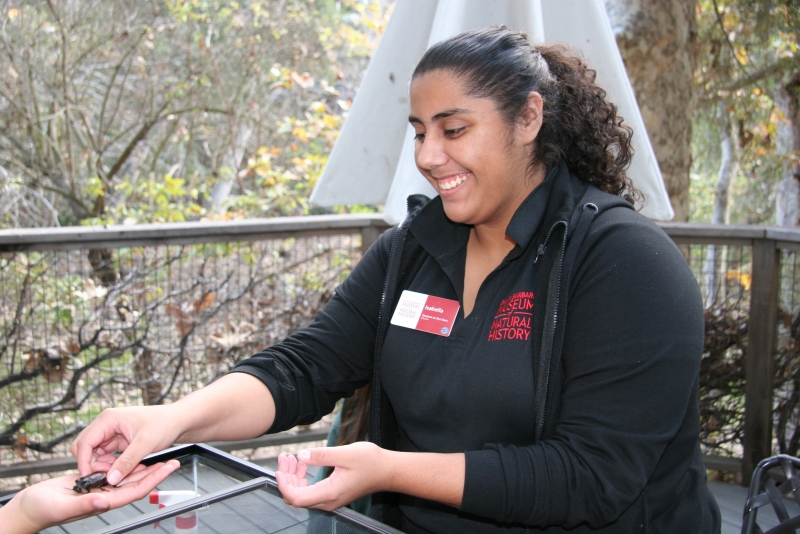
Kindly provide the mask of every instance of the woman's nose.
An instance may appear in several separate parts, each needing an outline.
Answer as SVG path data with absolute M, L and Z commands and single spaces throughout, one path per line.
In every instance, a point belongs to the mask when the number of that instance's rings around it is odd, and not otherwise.
M 415 152 L 415 158 L 417 166 L 422 169 L 429 170 L 442 165 L 447 162 L 447 156 L 443 149 L 442 143 L 432 136 L 426 134 L 426 137 L 416 141 Z

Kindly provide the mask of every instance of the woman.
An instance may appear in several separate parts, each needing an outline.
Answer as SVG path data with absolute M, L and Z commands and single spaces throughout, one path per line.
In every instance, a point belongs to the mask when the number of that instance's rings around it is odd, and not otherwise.
M 409 532 L 583 531 L 620 532 L 719 532 L 719 512 L 707 489 L 699 445 L 698 372 L 703 340 L 703 314 L 698 287 L 681 254 L 664 233 L 630 207 L 634 191 L 624 171 L 631 158 L 630 134 L 584 64 L 559 47 L 533 47 L 522 34 L 498 28 L 466 32 L 431 47 L 412 74 L 410 121 L 415 130 L 417 167 L 440 195 L 433 200 L 411 197 L 407 220 L 377 241 L 309 327 L 237 366 L 232 374 L 170 406 L 106 411 L 72 445 L 83 473 L 95 455 L 123 449 L 112 478 L 129 471 L 144 455 L 177 442 L 243 438 L 311 422 L 329 412 L 338 399 L 371 381 L 370 443 L 310 450 L 279 459 L 278 483 L 286 501 L 297 506 L 331 509 L 372 493 L 372 515 Z M 413 308 L 420 294 L 432 314 L 459 306 L 454 322 L 442 317 L 441 335 L 403 326 L 394 312 Z M 304 479 L 306 464 L 333 466 L 332 476 L 310 487 Z

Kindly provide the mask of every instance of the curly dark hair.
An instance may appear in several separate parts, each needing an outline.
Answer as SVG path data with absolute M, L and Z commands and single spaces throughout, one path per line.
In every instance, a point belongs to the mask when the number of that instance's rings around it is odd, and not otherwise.
M 445 70 L 463 80 L 470 96 L 492 99 L 508 127 L 514 126 L 531 92 L 539 92 L 544 102 L 542 127 L 532 148 L 531 165 L 544 164 L 547 170 L 563 159 L 570 171 L 585 183 L 594 185 L 604 191 L 621 196 L 631 202 L 641 197 L 626 174 L 633 152 L 631 141 L 633 133 L 617 114 L 617 107 L 606 99 L 606 92 L 595 83 L 596 71 L 590 69 L 574 51 L 562 45 L 532 45 L 525 33 L 509 31 L 505 26 L 467 31 L 433 45 L 416 66 L 411 80 L 431 71 Z

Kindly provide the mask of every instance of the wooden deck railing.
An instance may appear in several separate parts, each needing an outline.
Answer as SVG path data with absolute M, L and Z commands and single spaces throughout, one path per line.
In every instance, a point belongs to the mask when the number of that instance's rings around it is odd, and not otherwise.
M 300 325 L 294 315 L 300 306 L 306 319 L 328 295 L 359 256 L 388 227 L 378 215 L 333 215 L 238 221 L 130 226 L 0 230 L 0 331 L 7 340 L 0 350 L 0 448 L 22 456 L 27 449 L 41 462 L 64 456 L 67 440 L 108 403 L 163 401 L 205 383 L 260 343 L 269 343 Z M 683 250 L 706 294 L 717 295 L 717 289 L 703 286 L 713 283 L 738 287 L 739 316 L 745 313 L 746 333 L 743 427 L 730 435 L 741 436 L 740 442 L 726 442 L 721 449 L 725 454 L 708 457 L 711 467 L 737 470 L 739 458 L 745 481 L 759 460 L 772 454 L 776 441 L 772 426 L 776 405 L 774 386 L 776 348 L 783 323 L 779 322 L 779 308 L 791 317 L 798 314 L 800 298 L 795 302 L 795 286 L 800 287 L 800 267 L 795 280 L 794 252 L 800 248 L 800 231 L 762 227 L 665 223 L 660 225 Z M 728 258 L 715 263 L 716 277 L 710 278 L 705 259 L 711 246 L 728 249 Z M 287 327 L 262 339 L 251 333 L 269 329 L 279 322 Z M 0 454 L 0 477 L 15 457 Z M 265 307 L 283 310 L 283 315 L 264 315 Z M 91 404 L 91 395 L 101 395 L 106 403 Z M 329 236 L 350 236 L 326 245 Z M 25 471 L 17 461 L 12 469 L 15 474 Z M 246 333 L 234 317 L 250 324 Z M 207 346 L 209 341 L 221 344 L 212 351 Z M 35 426 L 36 419 L 47 419 L 47 424 Z M 96 372 L 84 369 L 90 363 L 97 366 Z M 725 397 L 731 407 L 739 401 Z M 725 289 L 722 300 L 734 294 Z M 213 244 L 227 244 L 222 252 Z
M 749 247 L 751 251 L 751 277 L 749 309 L 747 328 L 748 333 L 744 374 L 745 380 L 744 422 L 742 444 L 742 468 L 743 480 L 747 483 L 759 461 L 772 455 L 774 438 L 772 430 L 774 399 L 773 392 L 775 359 L 782 251 L 793 252 L 800 249 L 800 230 L 754 226 L 728 226 L 672 223 L 661 223 L 662 227 L 678 245 L 700 245 L 704 244 Z

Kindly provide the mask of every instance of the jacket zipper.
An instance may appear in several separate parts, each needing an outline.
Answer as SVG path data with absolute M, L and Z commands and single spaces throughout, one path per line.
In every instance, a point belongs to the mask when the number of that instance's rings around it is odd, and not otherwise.
M 384 282 L 380 304 L 377 324 L 379 329 L 378 334 L 382 333 L 384 310 L 389 281 L 391 274 L 391 264 L 394 254 L 399 236 L 402 230 L 402 222 L 396 229 L 393 235 L 389 255 L 389 261 L 387 264 L 387 270 Z M 380 431 L 377 427 L 378 421 L 379 402 L 372 402 L 371 409 L 371 418 L 370 422 L 373 430 L 371 431 L 380 441 Z M 375 387 L 378 379 L 379 348 L 377 342 L 374 348 L 373 363 L 373 393 L 377 392 Z M 373 401 L 379 401 L 380 398 L 379 391 L 377 395 L 373 394 Z
M 558 313 L 560 302 L 563 268 L 567 234 L 567 224 L 564 222 L 564 236 L 559 257 L 558 278 L 556 300 L 554 314 L 552 319 L 553 325 L 553 330 L 554 336 L 557 329 Z M 545 422 L 547 389 L 545 391 L 545 405 L 542 411 L 543 415 L 538 432 L 538 438 L 542 435 Z M 545 388 L 549 388 L 549 379 L 551 370 L 551 366 L 548 364 L 546 377 Z
M 548 243 L 557 226 L 563 225 L 564 229 L 564 236 L 562 240 L 558 264 L 558 276 L 556 296 L 554 311 L 552 320 L 554 336 L 557 329 L 558 313 L 558 307 L 560 303 L 561 283 L 567 236 L 568 225 L 567 221 L 562 220 L 554 223 L 549 230 L 545 240 L 537 250 L 537 255 L 534 260 L 534 264 L 538 262 L 539 258 L 544 254 Z M 549 386 L 549 379 L 552 365 L 548 364 L 546 373 L 544 378 L 543 405 L 541 408 L 541 420 L 536 431 L 536 442 L 540 439 L 542 435 L 546 418 L 546 412 L 547 390 Z M 550 357 L 552 360 L 552 353 Z
M 547 243 L 558 225 L 564 225 L 564 230 L 558 262 L 556 289 L 552 320 L 552 336 L 549 357 L 551 361 L 546 362 L 546 369 L 543 379 L 543 384 L 541 414 L 541 419 L 538 423 L 535 437 L 537 441 L 542 437 L 546 419 L 546 404 L 548 395 L 549 381 L 552 368 L 552 360 L 554 356 L 554 344 L 557 332 L 557 327 L 564 267 L 566 257 L 569 223 L 565 220 L 561 220 L 552 225 L 543 244 L 538 249 L 534 264 L 545 251 Z M 583 205 L 581 216 L 575 229 L 573 239 L 577 239 L 575 245 L 580 248 L 593 217 L 599 210 L 596 204 L 590 202 Z M 587 216 L 587 209 L 593 210 L 594 214 Z M 571 272 L 573 257 L 572 257 L 569 268 Z M 549 300 L 547 306 L 549 307 Z
M 547 244 L 555 229 L 559 225 L 564 225 L 566 234 L 567 222 L 562 220 L 554 223 L 549 230 L 545 240 L 537 249 L 537 254 L 533 262 L 535 265 L 539 259 L 544 253 L 546 249 Z
M 370 408 L 370 441 L 381 447 L 383 438 L 379 425 L 381 392 L 382 388 L 378 382 L 379 372 L 380 348 L 377 342 L 374 348 L 371 401 Z M 383 339 L 383 321 L 386 298 L 393 267 L 393 260 L 398 261 L 395 257 L 398 239 L 400 235 L 404 230 L 404 225 L 409 215 L 397 226 L 393 234 L 388 257 L 387 269 L 382 292 L 378 316 L 376 339 Z M 384 517 L 378 517 L 374 515 L 377 511 L 374 505 L 372 495 L 370 497 L 371 517 L 383 521 Z

